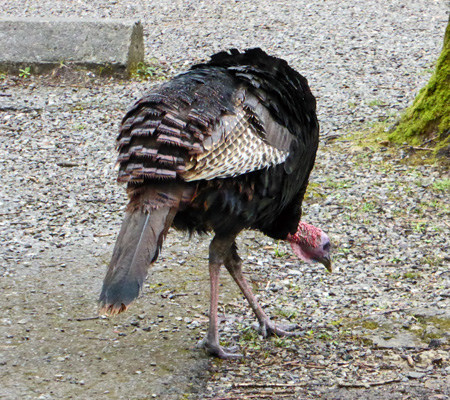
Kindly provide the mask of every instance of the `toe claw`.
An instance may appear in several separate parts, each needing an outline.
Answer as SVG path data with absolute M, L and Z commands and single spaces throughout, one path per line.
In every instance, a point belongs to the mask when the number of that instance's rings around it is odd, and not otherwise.
M 243 355 L 236 352 L 239 350 L 239 346 L 233 346 L 225 348 L 217 344 L 213 343 L 209 343 L 206 338 L 197 343 L 196 347 L 204 349 L 208 355 L 216 357 L 222 359 L 239 359 L 243 358 Z
M 260 324 L 257 329 L 260 334 L 265 338 L 272 336 L 284 337 L 289 336 L 301 336 L 303 333 L 294 330 L 299 328 L 299 326 L 295 324 L 276 324 L 269 320 L 267 320 Z

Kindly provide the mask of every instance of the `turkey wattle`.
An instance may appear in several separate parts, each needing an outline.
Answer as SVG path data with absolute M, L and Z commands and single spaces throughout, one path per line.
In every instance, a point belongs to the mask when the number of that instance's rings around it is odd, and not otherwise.
M 263 336 L 295 334 L 273 323 L 260 307 L 243 276 L 234 238 L 244 229 L 256 229 L 273 238 L 289 241 L 295 253 L 306 262 L 319 261 L 331 270 L 328 236 L 319 229 L 300 221 L 302 202 L 314 163 L 319 140 L 319 129 L 316 113 L 316 103 L 305 79 L 283 60 L 268 55 L 257 47 L 241 53 L 235 49 L 214 55 L 209 62 L 193 66 L 188 72 L 181 74 L 147 94 L 128 111 L 122 122 L 118 139 L 119 182 L 127 183 L 129 202 L 99 299 L 102 313 L 116 314 L 125 310 L 138 295 L 150 265 L 156 260 L 169 227 L 200 233 L 213 231 L 215 235 L 210 245 L 209 262 L 211 285 L 210 329 L 202 345 L 210 354 L 224 358 L 236 358 L 241 356 L 226 351 L 219 344 L 217 311 L 220 267 L 224 265 L 241 289 L 256 315 Z

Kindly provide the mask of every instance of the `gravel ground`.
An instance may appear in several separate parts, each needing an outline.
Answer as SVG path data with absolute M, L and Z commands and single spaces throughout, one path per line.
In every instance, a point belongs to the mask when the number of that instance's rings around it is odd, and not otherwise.
M 147 60 L 158 63 L 170 75 L 222 48 L 259 46 L 285 60 L 307 77 L 318 100 L 323 139 L 305 207 L 305 219 L 327 230 L 334 244 L 334 274 L 325 274 L 321 267 L 300 265 L 290 256 L 288 248 L 252 231 L 241 235 L 239 245 L 249 277 L 268 313 L 280 321 L 287 319 L 300 325 L 304 333 L 301 338 L 261 340 L 250 327 L 254 319 L 228 277 L 224 274 L 222 339 L 238 343 L 248 357 L 242 362 L 209 361 L 198 351 L 189 351 L 206 330 L 208 301 L 207 252 L 208 238 L 190 240 L 173 230 L 141 298 L 130 312 L 113 320 L 96 318 L 96 300 L 125 205 L 124 190 L 114 182 L 114 140 L 119 122 L 128 106 L 144 92 L 149 82 L 98 80 L 87 76 L 85 82 L 37 78 L 21 79 L 10 77 L 0 80 L 0 167 L 3 185 L 0 190 L 1 290 L 5 298 L 0 327 L 2 340 L 0 398 L 182 398 L 240 399 L 244 398 L 359 399 L 445 399 L 450 397 L 450 276 L 449 272 L 450 218 L 449 173 L 434 166 L 405 166 L 402 152 L 362 143 L 359 139 L 341 140 L 337 135 L 367 128 L 392 118 L 411 101 L 419 88 L 427 81 L 440 49 L 448 15 L 449 2 L 427 0 L 381 5 L 379 1 L 288 1 L 144 2 L 0 1 L 3 14 L 22 16 L 83 16 L 139 18 L 145 25 Z

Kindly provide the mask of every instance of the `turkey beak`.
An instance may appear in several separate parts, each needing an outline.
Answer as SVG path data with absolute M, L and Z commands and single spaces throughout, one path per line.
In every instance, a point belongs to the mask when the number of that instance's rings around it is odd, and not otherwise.
M 319 262 L 324 265 L 327 270 L 331 273 L 332 271 L 332 265 L 331 260 L 329 256 L 326 256 L 324 257 L 316 260 Z

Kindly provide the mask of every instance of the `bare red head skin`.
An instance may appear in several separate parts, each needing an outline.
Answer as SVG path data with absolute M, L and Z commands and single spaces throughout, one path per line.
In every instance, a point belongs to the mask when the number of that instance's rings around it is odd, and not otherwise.
M 330 273 L 332 270 L 330 254 L 330 250 L 331 244 L 328 235 L 319 228 L 301 221 L 300 222 L 297 231 L 293 236 L 289 234 L 286 240 L 290 243 L 293 251 L 300 259 L 308 263 L 318 262 L 324 265 Z

